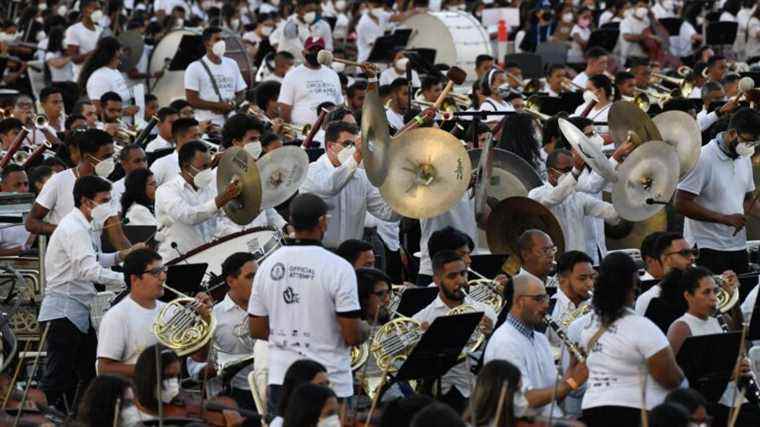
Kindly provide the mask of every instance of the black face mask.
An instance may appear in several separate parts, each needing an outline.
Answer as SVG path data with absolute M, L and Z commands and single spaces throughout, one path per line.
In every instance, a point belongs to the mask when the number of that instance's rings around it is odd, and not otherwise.
M 312 67 L 316 67 L 320 65 L 318 61 L 318 56 L 317 52 L 311 51 L 308 52 L 310 53 L 305 54 L 304 58 L 307 63 Z

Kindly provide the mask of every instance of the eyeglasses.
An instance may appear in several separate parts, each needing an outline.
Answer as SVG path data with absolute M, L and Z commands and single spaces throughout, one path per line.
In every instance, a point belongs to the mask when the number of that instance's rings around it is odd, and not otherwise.
M 691 256 L 698 259 L 699 253 L 698 249 L 684 249 L 680 251 L 666 253 L 665 256 L 675 255 L 675 254 L 679 255 L 683 257 L 687 257 Z
M 168 268 L 165 266 L 160 266 L 143 272 L 143 274 L 150 274 L 155 277 L 159 276 L 163 273 L 167 272 Z
M 545 293 L 542 294 L 532 294 L 520 295 L 523 297 L 528 297 L 532 299 L 536 302 L 539 303 L 543 303 L 549 300 L 549 295 Z

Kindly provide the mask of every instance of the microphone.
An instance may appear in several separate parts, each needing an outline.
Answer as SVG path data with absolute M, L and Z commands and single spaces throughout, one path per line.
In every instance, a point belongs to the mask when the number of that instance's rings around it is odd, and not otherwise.
M 235 408 L 224 405 L 211 401 L 210 401 L 205 404 L 205 409 L 209 411 L 221 412 L 224 410 L 236 411 L 241 415 L 249 419 L 256 421 L 260 421 L 263 417 L 261 415 L 254 411 L 239 408 Z
M 651 205 L 657 204 L 660 205 L 667 205 L 670 203 L 667 201 L 660 201 L 653 198 L 647 198 L 645 201 L 646 204 Z
M 181 252 L 178 248 L 178 245 L 176 241 L 172 241 L 170 245 L 172 249 L 174 249 L 179 255 L 179 256 L 184 259 L 182 261 L 187 264 L 190 264 L 185 257 L 185 254 Z

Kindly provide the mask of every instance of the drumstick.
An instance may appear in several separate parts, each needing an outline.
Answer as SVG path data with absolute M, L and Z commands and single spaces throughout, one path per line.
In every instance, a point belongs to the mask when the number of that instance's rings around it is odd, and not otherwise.
M 739 354 L 738 354 L 734 370 L 734 397 L 732 406 L 730 412 L 728 427 L 734 427 L 740 411 L 741 405 L 737 406 L 743 393 L 738 388 L 738 379 L 740 375 L 740 362 L 746 350 L 746 338 L 749 326 L 749 322 L 745 321 L 743 324 L 740 345 Z
M 361 67 L 361 64 L 357 62 L 334 57 L 333 52 L 323 49 L 318 52 L 317 59 L 318 63 L 322 65 L 329 66 L 334 62 L 342 63 L 346 65 L 350 65 L 358 67 Z
M 436 100 L 431 108 L 438 112 L 442 103 L 452 90 L 455 83 L 459 85 L 464 83 L 467 75 L 465 71 L 455 66 L 450 68 L 447 74 L 448 82 Z M 397 138 L 405 132 L 413 129 L 421 125 L 423 121 L 422 114 L 418 115 L 408 123 L 393 136 Z
M 494 419 L 493 427 L 498 427 L 500 420 L 506 395 L 507 389 L 507 382 L 504 382 L 501 387 L 499 400 L 497 406 L 497 410 L 496 415 Z
M 390 369 L 393 363 L 389 363 L 384 370 L 383 374 L 376 393 L 372 401 L 369 413 L 368 413 L 365 425 L 370 425 L 370 423 L 380 397 L 382 390 L 385 385 L 387 376 Z

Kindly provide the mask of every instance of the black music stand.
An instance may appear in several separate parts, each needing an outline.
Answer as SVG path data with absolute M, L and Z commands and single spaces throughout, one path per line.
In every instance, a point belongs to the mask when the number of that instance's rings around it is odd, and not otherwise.
M 483 255 L 471 255 L 471 259 L 472 263 L 471 268 L 475 271 L 486 277 L 494 277 L 500 274 L 504 274 L 503 268 L 502 268 L 508 255 L 481 254 Z
M 684 342 L 676 358 L 679 365 L 682 369 L 689 382 L 690 386 L 700 392 L 710 402 L 717 402 L 720 398 L 730 381 L 736 362 L 736 357 L 740 348 L 741 332 L 729 332 L 725 333 L 688 337 Z
M 571 115 L 573 114 L 577 107 L 584 103 L 583 98 L 582 92 L 563 92 L 560 97 L 562 103 L 560 107 L 558 107 L 558 112 L 565 112 Z
M 394 382 L 422 379 L 434 380 L 437 385 L 435 395 L 441 397 L 441 379 L 451 368 L 459 363 L 460 356 L 483 316 L 483 312 L 475 312 L 449 316 L 444 316 L 436 318 L 427 330 L 393 378 L 383 389 L 381 393 Z
M 672 17 L 668 18 L 663 18 L 658 20 L 661 25 L 665 28 L 670 36 L 678 36 L 680 32 L 680 29 L 683 23 L 683 19 L 676 17 Z
M 201 283 L 208 267 L 208 263 L 199 263 L 195 264 L 185 263 L 180 263 L 168 266 L 167 273 L 166 284 L 188 296 L 194 297 L 197 293 L 202 291 Z M 160 300 L 167 303 L 181 296 L 171 291 L 166 290 Z
M 406 45 L 406 41 L 400 42 L 400 38 L 392 34 L 390 35 L 378 37 L 375 41 L 371 51 L 367 60 L 367 62 L 378 63 L 387 63 L 392 62 L 394 53 L 398 49 L 403 47 Z
M 613 51 L 618 40 L 619 34 L 619 30 L 605 29 L 599 29 L 592 32 L 589 39 L 586 50 L 596 46 L 604 48 L 606 51 L 611 52 Z
M 736 22 L 720 21 L 721 22 L 712 22 L 708 24 L 706 31 L 705 44 L 711 46 L 717 46 L 722 52 L 723 46 L 729 45 L 729 46 L 733 45 L 737 35 L 738 25 Z
M 186 70 L 191 63 L 202 58 L 206 53 L 200 35 L 183 35 L 178 48 L 168 67 L 168 71 L 181 71 Z
M 404 316 L 410 317 L 426 307 L 432 302 L 434 301 L 438 293 L 438 286 L 433 286 L 431 287 L 414 287 L 406 288 L 402 294 L 397 311 L 399 313 Z

